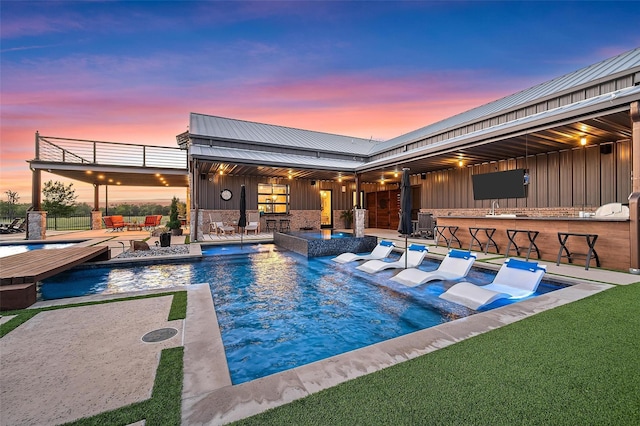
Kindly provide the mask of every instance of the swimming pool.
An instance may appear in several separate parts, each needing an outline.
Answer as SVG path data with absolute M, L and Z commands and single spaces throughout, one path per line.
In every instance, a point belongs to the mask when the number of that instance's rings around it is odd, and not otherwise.
M 355 264 L 337 265 L 329 257 L 309 259 L 294 253 L 278 250 L 271 245 L 243 246 L 222 246 L 203 249 L 206 258 L 197 262 L 106 268 L 80 269 L 61 274 L 45 281 L 41 287 L 43 298 L 69 297 L 83 293 L 112 293 L 137 289 L 159 288 L 209 282 L 233 383 L 237 384 L 279 372 L 466 316 L 475 312 L 437 297 L 452 283 L 438 282 L 410 289 L 388 279 L 398 271 L 384 271 L 373 276 L 356 270 Z M 476 283 L 488 283 L 496 273 L 474 270 L 469 275 L 469 280 Z M 562 287 L 544 281 L 539 290 L 539 294 Z M 435 269 L 439 262 L 427 259 L 421 267 L 426 270 Z M 482 310 L 512 303 L 502 300 Z
M 73 246 L 77 242 L 68 242 L 66 243 L 32 243 L 26 244 L 22 243 L 16 244 L 4 244 L 0 245 L 0 258 L 29 251 L 41 249 L 55 249 Z
M 330 229 L 326 229 L 322 230 L 309 231 L 291 232 L 287 234 L 292 235 L 306 239 L 322 239 L 326 240 L 329 239 L 333 239 L 354 238 L 353 233 L 343 232 L 337 231 Z

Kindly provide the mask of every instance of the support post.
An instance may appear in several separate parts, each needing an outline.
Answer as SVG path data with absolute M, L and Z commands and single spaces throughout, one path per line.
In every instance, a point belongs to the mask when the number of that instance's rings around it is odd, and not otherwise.
M 355 176 L 355 180 L 356 200 L 356 204 L 354 207 L 358 209 L 362 209 L 363 207 L 361 204 L 361 199 L 360 195 L 361 191 L 361 183 L 360 174 L 356 173 Z
M 94 230 L 102 229 L 102 214 L 99 208 L 99 185 L 94 183 L 94 207 L 91 213 L 91 229 Z
M 630 273 L 636 274 L 640 274 L 640 101 L 633 101 L 630 106 L 630 116 L 632 124 L 632 192 L 629 197 L 630 223 Z
M 640 101 L 634 101 L 631 105 L 630 112 L 630 116 L 632 124 L 632 192 L 636 193 L 640 192 Z
M 94 188 L 94 206 L 93 210 L 95 211 L 99 211 L 100 210 L 99 205 L 99 185 L 97 184 L 93 184 Z
M 41 193 L 41 169 L 32 169 L 32 209 L 38 211 L 42 210 Z

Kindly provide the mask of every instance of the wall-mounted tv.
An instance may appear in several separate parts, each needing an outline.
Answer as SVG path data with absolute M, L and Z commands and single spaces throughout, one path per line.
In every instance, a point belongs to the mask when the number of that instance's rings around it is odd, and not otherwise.
M 522 198 L 526 197 L 525 186 L 525 169 L 517 169 L 506 171 L 482 174 L 472 175 L 472 179 L 474 200 L 498 199 L 513 198 Z

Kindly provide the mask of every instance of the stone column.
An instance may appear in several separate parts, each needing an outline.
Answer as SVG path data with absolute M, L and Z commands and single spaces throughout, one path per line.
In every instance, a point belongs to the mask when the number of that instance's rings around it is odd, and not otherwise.
M 97 230 L 102 229 L 102 212 L 99 210 L 95 210 L 91 211 L 91 229 L 93 230 Z
M 366 209 L 354 209 L 355 215 L 354 219 L 355 225 L 355 237 L 359 238 L 364 237 L 365 233 L 365 219 Z
M 27 211 L 27 225 L 28 223 L 27 238 L 29 240 L 42 240 L 46 239 L 46 221 L 47 211 L 37 211 Z
M 203 241 L 204 239 L 203 226 L 191 226 L 189 230 L 190 232 L 190 240 L 194 242 L 197 241 Z M 192 219 L 197 218 L 197 224 L 204 224 L 203 217 L 203 211 L 199 209 L 196 214 L 195 209 L 191 209 L 190 213 Z

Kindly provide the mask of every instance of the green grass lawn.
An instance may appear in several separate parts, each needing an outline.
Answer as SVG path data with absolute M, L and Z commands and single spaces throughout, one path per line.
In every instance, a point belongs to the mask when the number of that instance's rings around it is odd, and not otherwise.
M 345 383 L 237 423 L 243 425 L 414 425 L 421 424 L 472 425 L 502 425 L 527 424 L 550 425 L 640 425 L 640 283 L 611 289 L 588 298 L 540 314 L 415 359 Z
M 149 425 L 165 426 L 172 425 L 179 425 L 181 421 L 181 398 L 183 379 L 183 347 L 177 347 L 162 350 L 160 359 L 154 382 L 151 398 L 143 401 L 90 417 L 77 420 L 67 424 L 77 426 L 106 425 L 126 425 L 143 420 Z M 168 296 L 172 296 L 172 302 L 168 316 L 168 321 L 186 319 L 187 301 L 187 291 L 176 291 L 174 292 L 158 293 L 140 296 L 89 302 L 3 312 L 3 315 L 14 315 L 15 317 L 0 326 L 0 339 L 42 311 L 46 311 L 101 304 L 114 303 L 131 300 Z
M 393 425 L 441 424 L 446 425 L 636 425 L 640 424 L 640 283 L 627 286 L 620 286 L 579 301 L 547 311 L 521 321 L 375 373 L 353 380 L 236 423 L 240 425 Z M 162 352 L 151 399 L 73 423 L 79 425 L 128 424 L 144 418 L 148 425 L 179 425 L 183 368 L 183 348 L 172 348 Z M 176 292 L 169 319 L 184 318 L 186 313 L 186 292 Z M 5 334 L 15 327 L 6 327 Z

